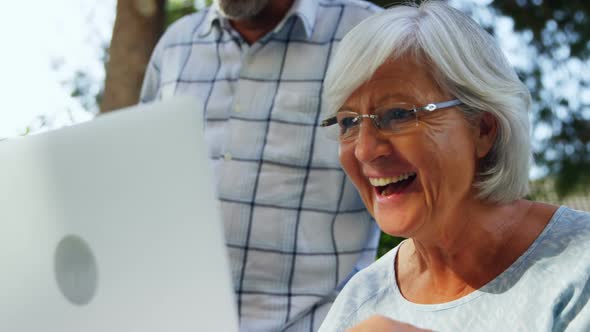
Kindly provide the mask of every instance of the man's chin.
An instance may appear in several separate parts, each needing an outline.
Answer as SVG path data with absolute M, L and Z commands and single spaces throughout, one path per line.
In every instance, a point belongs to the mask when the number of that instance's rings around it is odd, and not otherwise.
M 264 9 L 268 5 L 270 0 L 216 0 L 219 8 L 222 14 L 229 19 L 234 20 L 250 20 L 258 16 Z

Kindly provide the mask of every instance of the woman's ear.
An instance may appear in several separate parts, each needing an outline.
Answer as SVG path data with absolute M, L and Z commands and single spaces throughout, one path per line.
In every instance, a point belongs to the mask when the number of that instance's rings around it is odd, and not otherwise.
M 498 130 L 497 125 L 497 120 L 492 114 L 488 112 L 484 112 L 480 117 L 477 122 L 476 127 L 476 153 L 477 157 L 481 159 L 487 155 L 491 149 L 496 139 Z

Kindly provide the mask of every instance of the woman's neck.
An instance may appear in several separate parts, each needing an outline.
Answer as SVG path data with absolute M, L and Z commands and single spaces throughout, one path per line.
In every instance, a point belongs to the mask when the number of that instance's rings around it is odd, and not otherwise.
M 512 203 L 503 205 L 475 204 L 466 209 L 462 209 L 456 216 L 449 216 L 444 220 L 438 220 L 432 223 L 441 226 L 434 232 L 435 236 L 414 237 L 411 241 L 406 241 L 399 251 L 396 266 L 399 286 L 405 297 L 418 303 L 435 303 L 446 302 L 463 296 L 483 286 L 508 268 L 535 240 L 550 219 L 556 207 L 523 200 L 519 200 Z

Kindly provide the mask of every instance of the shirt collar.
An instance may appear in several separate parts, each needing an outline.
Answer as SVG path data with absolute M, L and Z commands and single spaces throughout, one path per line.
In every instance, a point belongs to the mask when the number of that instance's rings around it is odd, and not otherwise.
M 307 38 L 310 38 L 314 30 L 318 7 L 317 0 L 295 0 L 291 8 L 280 23 L 275 28 L 273 32 L 277 33 L 283 28 L 288 20 L 292 17 L 298 18 L 304 29 Z M 207 13 L 199 32 L 199 36 L 203 37 L 209 34 L 213 29 L 215 27 L 222 30 L 230 27 L 228 19 L 222 16 L 216 1 L 214 1 Z

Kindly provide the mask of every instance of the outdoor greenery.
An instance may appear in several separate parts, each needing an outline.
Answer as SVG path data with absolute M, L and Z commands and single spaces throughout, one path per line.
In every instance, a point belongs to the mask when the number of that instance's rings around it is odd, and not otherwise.
M 181 17 L 185 15 L 190 13 L 195 12 L 194 1 L 188 0 L 168 0 L 166 8 L 166 26 L 168 26 L 175 21 Z

